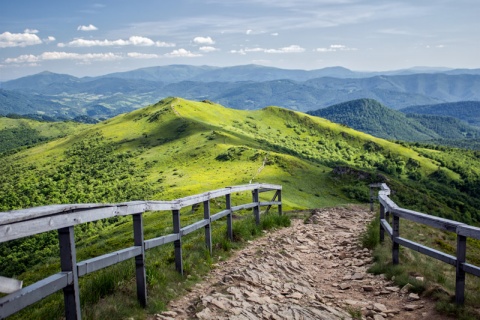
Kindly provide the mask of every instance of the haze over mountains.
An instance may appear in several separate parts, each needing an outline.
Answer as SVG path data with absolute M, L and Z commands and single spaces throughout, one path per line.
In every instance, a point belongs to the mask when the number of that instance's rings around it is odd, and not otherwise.
M 41 113 L 52 116 L 72 118 L 79 115 L 86 115 L 99 119 L 134 110 L 157 101 L 168 96 L 179 96 L 194 100 L 210 100 L 237 109 L 259 109 L 270 105 L 274 105 L 300 111 L 316 110 L 336 104 L 352 100 L 365 98 L 374 99 L 392 109 L 398 109 L 412 106 L 465 101 L 480 101 L 480 69 L 464 69 L 418 68 L 380 73 L 376 72 L 356 72 L 340 67 L 335 67 L 309 71 L 303 70 L 290 70 L 254 65 L 237 66 L 224 68 L 205 66 L 171 65 L 172 66 L 152 67 L 94 77 L 79 78 L 72 76 L 45 72 L 5 82 L 0 84 L 0 114 L 16 113 L 21 114 Z

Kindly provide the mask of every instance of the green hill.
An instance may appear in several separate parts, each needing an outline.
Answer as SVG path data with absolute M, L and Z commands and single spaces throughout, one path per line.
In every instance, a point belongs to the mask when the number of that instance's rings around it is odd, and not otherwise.
M 32 119 L 6 117 L 0 116 L 0 154 L 21 147 L 31 146 L 39 143 L 75 133 L 80 129 L 87 127 L 87 125 L 75 122 L 50 122 L 31 120 Z
M 334 122 L 348 126 L 360 131 L 368 133 L 378 137 L 387 139 L 412 141 L 429 140 L 433 138 L 439 138 L 439 135 L 421 125 L 417 122 L 408 118 L 400 112 L 391 109 L 372 99 L 358 99 L 339 104 L 334 105 L 327 108 L 309 112 L 309 114 L 328 119 Z
M 410 114 L 406 115 L 401 112 L 391 109 L 372 99 L 358 99 L 335 105 L 327 108 L 309 112 L 309 114 L 325 118 L 330 120 L 353 128 L 360 131 L 368 133 L 381 138 L 396 140 L 413 141 L 424 141 L 436 139 L 456 139 L 475 138 L 479 136 L 480 132 L 455 118 L 438 116 Z
M 108 203 L 135 200 L 169 200 L 232 185 L 261 182 L 283 185 L 282 199 L 284 210 L 314 208 L 369 201 L 368 183 L 386 181 L 393 190 L 392 198 L 399 205 L 431 214 L 477 224 L 480 220 L 480 152 L 425 145 L 390 142 L 320 118 L 276 107 L 253 111 L 232 110 L 207 101 L 195 102 L 177 98 L 167 98 L 153 105 L 92 125 L 79 125 L 76 131 L 53 141 L 0 156 L 0 211 L 57 203 Z M 15 276 L 29 284 L 58 269 L 58 241 L 55 233 L 46 233 L 35 237 L 17 240 L 0 245 L 0 275 Z M 75 227 L 78 259 L 86 259 L 131 245 L 131 226 L 127 218 L 114 218 Z M 95 304 L 117 286 L 128 282 L 126 263 L 115 269 L 124 278 L 119 278 L 109 269 L 82 281 L 83 301 L 88 300 L 89 305 Z M 155 289 L 169 277 L 176 280 L 170 251 L 167 247 L 164 251 L 151 251 L 149 284 Z M 153 213 L 145 216 L 147 237 L 157 236 L 171 228 L 171 216 Z M 52 313 L 59 314 L 58 301 L 50 305 L 51 299 L 41 308 L 35 308 L 35 314 L 20 313 L 17 318 L 53 318 Z M 252 193 L 237 193 L 232 199 L 234 205 L 251 201 Z M 194 237 L 185 246 L 203 248 L 203 242 Z M 193 209 L 182 213 L 182 219 L 198 218 Z M 108 284 L 88 287 L 89 281 Z M 200 248 L 201 262 L 190 262 L 203 265 L 205 257 Z M 225 203 L 215 202 L 212 207 L 223 208 Z M 192 274 L 193 279 L 201 279 L 198 274 Z

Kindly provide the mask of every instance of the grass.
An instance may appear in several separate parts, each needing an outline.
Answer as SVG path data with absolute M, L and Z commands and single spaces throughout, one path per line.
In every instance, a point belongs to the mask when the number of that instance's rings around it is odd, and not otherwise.
M 412 286 L 410 291 L 428 296 L 436 301 L 437 311 L 453 316 L 457 319 L 478 319 L 480 315 L 480 278 L 467 274 L 466 276 L 465 305 L 461 307 L 455 305 L 454 301 L 455 285 L 455 267 L 449 265 L 410 249 L 400 246 L 399 265 L 393 265 L 391 251 L 392 244 L 390 239 L 386 234 L 384 243 L 379 243 L 379 220 L 377 216 L 369 225 L 361 237 L 363 247 L 374 248 L 374 264 L 368 271 L 375 274 L 384 274 L 387 279 L 393 280 L 396 285 L 402 287 L 408 283 Z M 400 219 L 400 236 L 449 254 L 455 255 L 455 244 L 456 238 L 455 234 Z M 467 244 L 467 262 L 479 265 L 480 251 L 477 241 L 470 239 Z M 419 276 L 424 277 L 424 281 L 416 280 Z
M 234 242 L 230 242 L 226 236 L 226 229 L 225 218 L 219 219 L 212 224 L 212 236 L 213 250 L 211 255 L 205 246 L 203 229 L 194 232 L 182 238 L 184 276 L 180 275 L 175 269 L 174 256 L 172 245 L 165 245 L 146 251 L 146 265 L 148 304 L 146 309 L 141 308 L 136 299 L 136 291 L 134 261 L 129 260 L 88 275 L 80 279 L 82 314 L 83 319 L 132 318 L 144 318 L 149 314 L 158 313 L 166 309 L 168 302 L 185 293 L 195 284 L 203 280 L 216 263 L 227 259 L 233 250 L 240 248 L 250 240 L 262 235 L 264 230 L 286 227 L 290 225 L 290 218 L 288 214 L 279 215 L 275 212 L 261 215 L 261 223 L 257 226 L 251 211 L 237 213 L 233 225 Z M 63 297 L 61 293 L 57 293 L 12 316 L 11 319 L 61 319 L 63 315 Z M 154 213 L 145 216 L 145 224 L 150 226 L 146 232 L 146 239 L 159 235 L 155 228 L 163 233 L 170 232 L 170 215 Z M 84 258 L 93 254 L 98 255 L 105 251 L 113 251 L 112 247 L 104 248 L 100 244 L 104 241 L 103 234 L 99 234 L 88 241 L 82 241 L 83 245 L 78 248 L 78 256 Z M 116 241 L 112 242 L 112 246 L 127 245 L 131 240 L 131 236 L 126 236 L 125 230 L 132 230 L 131 222 L 127 221 L 105 231 L 115 236 Z M 42 268 L 38 267 L 35 274 L 27 277 L 32 282 L 47 276 Z M 198 214 L 194 212 L 189 214 L 185 213 L 184 221 L 185 225 L 195 219 Z M 156 228 L 150 225 L 153 220 Z M 58 261 L 51 264 L 58 266 Z

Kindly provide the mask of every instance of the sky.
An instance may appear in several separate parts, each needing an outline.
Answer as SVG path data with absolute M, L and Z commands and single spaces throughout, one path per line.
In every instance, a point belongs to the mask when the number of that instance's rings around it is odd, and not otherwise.
M 146 67 L 176 64 L 226 66 L 253 64 L 283 68 L 309 70 L 335 66 L 341 66 L 358 71 L 385 71 L 415 67 L 480 68 L 480 0 L 223 0 L 85 0 L 79 1 L 39 0 L 0 0 L 0 82 L 45 71 L 68 74 L 79 77 L 94 76 Z

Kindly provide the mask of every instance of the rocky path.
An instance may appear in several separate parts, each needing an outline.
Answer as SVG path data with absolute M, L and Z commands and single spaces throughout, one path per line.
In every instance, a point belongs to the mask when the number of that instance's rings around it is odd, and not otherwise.
M 267 233 L 265 237 L 252 242 L 248 247 L 236 253 L 231 259 L 218 265 L 204 282 L 196 285 L 190 293 L 169 305 L 169 311 L 153 316 L 152 319 L 296 319 L 349 319 L 353 317 L 367 319 L 449 319 L 434 312 L 433 302 L 421 299 L 404 288 L 397 288 L 382 277 L 369 274 L 365 271 L 371 263 L 371 252 L 359 247 L 358 237 L 371 217 L 371 213 L 360 207 L 350 207 L 316 210 L 307 224 L 300 220 L 294 220 L 291 227 Z

